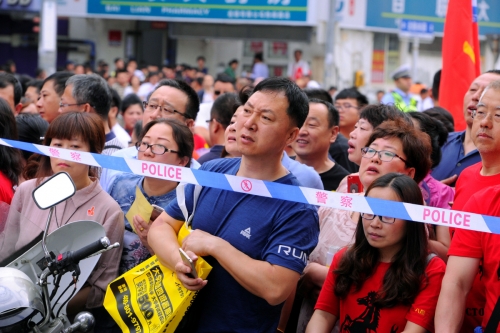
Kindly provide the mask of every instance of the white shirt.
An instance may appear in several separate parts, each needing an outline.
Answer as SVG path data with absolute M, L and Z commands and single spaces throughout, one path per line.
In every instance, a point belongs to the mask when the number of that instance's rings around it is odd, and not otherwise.
M 126 132 L 120 124 L 117 123 L 112 127 L 111 131 L 115 134 L 117 139 L 126 147 L 128 147 L 131 140 L 131 136 Z
M 308 75 L 310 74 L 310 70 L 309 65 L 305 60 L 302 59 L 297 62 L 291 63 L 289 63 L 288 68 L 288 76 L 295 80 L 303 76 Z
M 209 102 L 205 103 L 201 103 L 200 106 L 195 122 L 195 126 L 203 127 L 207 129 L 208 129 L 208 123 L 205 121 L 210 120 L 210 117 L 211 111 L 213 104 L 213 102 Z

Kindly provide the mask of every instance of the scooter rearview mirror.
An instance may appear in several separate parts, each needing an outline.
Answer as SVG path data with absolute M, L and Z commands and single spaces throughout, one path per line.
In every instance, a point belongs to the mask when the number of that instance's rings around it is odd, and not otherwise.
M 48 179 L 34 190 L 32 194 L 34 200 L 37 205 L 40 209 L 45 210 L 52 207 L 65 200 L 73 196 L 76 192 L 76 188 L 70 176 L 65 172 L 59 172 Z

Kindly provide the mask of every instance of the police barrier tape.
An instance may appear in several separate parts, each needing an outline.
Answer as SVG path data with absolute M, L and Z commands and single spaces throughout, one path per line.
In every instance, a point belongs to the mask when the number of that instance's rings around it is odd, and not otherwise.
M 500 218 L 464 212 L 366 197 L 356 194 L 331 192 L 298 186 L 288 185 L 242 177 L 151 162 L 70 150 L 5 139 L 0 139 L 0 145 L 8 146 L 70 161 L 151 177 L 193 184 L 242 193 L 267 197 L 302 203 L 386 216 L 444 226 L 490 233 L 500 234 Z

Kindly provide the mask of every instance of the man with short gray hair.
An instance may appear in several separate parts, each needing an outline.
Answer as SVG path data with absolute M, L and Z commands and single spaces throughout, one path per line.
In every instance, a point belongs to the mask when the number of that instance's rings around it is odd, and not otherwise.
M 102 154 L 109 155 L 120 149 L 124 148 L 123 144 L 117 139 L 115 135 L 110 129 L 108 121 L 108 114 L 111 107 L 112 97 L 110 90 L 106 81 L 98 75 L 94 74 L 79 74 L 71 77 L 67 80 L 64 92 L 61 98 L 59 109 L 60 113 L 75 111 L 80 112 L 92 112 L 98 114 L 101 118 L 103 122 L 105 130 L 106 140 L 105 146 Z
M 500 321 L 500 272 L 498 264 L 500 257 L 500 235 L 493 233 L 486 233 L 456 228 L 448 253 L 449 257 L 435 314 L 435 322 L 436 332 L 476 331 L 477 326 L 481 326 L 480 332 L 498 332 L 498 325 Z M 456 186 L 457 190 L 453 207 L 461 211 L 500 217 L 500 80 L 489 82 L 484 90 L 476 107 L 472 112 L 471 138 L 481 157 L 481 161 L 465 169 L 458 179 Z

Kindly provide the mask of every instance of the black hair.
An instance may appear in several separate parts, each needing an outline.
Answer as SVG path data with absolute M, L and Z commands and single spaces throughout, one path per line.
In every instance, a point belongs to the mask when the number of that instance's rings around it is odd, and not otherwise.
M 59 97 L 61 97 L 64 92 L 66 82 L 70 77 L 74 75 L 73 73 L 69 72 L 61 71 L 63 72 L 57 72 L 47 77 L 43 82 L 42 88 L 47 82 L 52 81 L 53 83 L 54 90 L 55 90 Z
M 19 140 L 20 141 L 36 144 L 41 144 L 47 130 L 50 124 L 38 114 L 21 113 L 15 117 L 16 119 L 17 128 Z M 27 160 L 33 153 L 26 150 L 22 150 L 21 152 L 24 159 Z
M 117 107 L 119 111 L 122 109 L 122 100 L 120 96 L 116 90 L 111 88 L 110 87 L 111 98 L 112 96 L 111 102 L 111 106 L 109 107 Z
M 235 63 L 239 63 L 240 62 L 236 59 L 233 59 L 228 63 L 229 65 L 230 66 Z
M 372 298 L 372 303 L 381 308 L 391 308 L 398 305 L 411 305 L 417 296 L 428 284 L 428 280 L 425 270 L 427 265 L 428 245 L 425 224 L 405 220 L 405 235 L 403 236 L 401 249 L 392 258 L 392 264 L 384 275 L 380 289 L 369 293 L 368 297 Z M 368 278 L 372 275 L 379 264 L 380 254 L 377 248 L 371 246 L 366 237 L 364 232 L 362 216 L 360 216 L 356 229 L 354 244 L 349 247 L 340 260 L 338 267 L 334 272 L 336 275 L 334 292 L 340 299 L 345 299 L 352 290 L 359 291 Z M 408 176 L 397 173 L 390 173 L 375 179 L 366 192 L 365 196 L 369 195 L 371 190 L 377 188 L 389 188 L 394 191 L 399 201 L 417 205 L 421 205 L 423 201 L 422 193 L 417 183 Z
M 77 103 L 83 104 L 88 103 L 104 121 L 107 121 L 108 116 L 111 105 L 111 100 L 112 98 L 109 86 L 103 78 L 96 74 L 79 74 L 71 77 L 66 81 L 66 86 L 72 85 L 72 95 Z
M 330 94 L 326 90 L 318 88 L 307 88 L 303 90 L 309 99 L 309 100 L 314 99 L 319 99 L 327 102 L 331 104 L 333 104 L 333 99 Z
M 153 76 L 158 76 L 161 74 L 157 71 L 152 72 L 154 71 L 150 72 L 149 72 L 147 77 L 150 78 Z
M 402 118 L 408 123 L 412 125 L 413 124 L 410 117 L 406 114 L 402 112 L 397 108 L 393 105 L 386 105 L 382 104 L 378 105 L 370 104 L 363 108 L 360 114 L 360 119 L 363 119 L 367 121 L 375 128 L 385 121 L 389 120 L 393 120 L 397 119 Z
M 423 113 L 428 115 L 433 118 L 440 121 L 445 127 L 449 133 L 454 132 L 454 119 L 450 112 L 445 109 L 441 107 L 434 107 L 423 111 Z
M 335 100 L 336 101 L 340 99 L 354 99 L 358 102 L 358 107 L 361 108 L 369 104 L 367 97 L 359 92 L 356 88 L 347 88 L 349 89 L 344 89 L 342 90 L 336 95 Z
M 42 74 L 45 70 L 41 68 L 37 68 L 35 71 L 35 76 L 38 77 Z
M 27 82 L 25 91 L 30 87 L 35 87 L 39 93 L 43 85 L 43 80 L 34 79 Z
M 253 93 L 260 91 L 263 92 L 284 93 L 288 101 L 287 113 L 291 120 L 293 126 L 302 127 L 303 124 L 308 115 L 309 105 L 307 96 L 297 85 L 297 84 L 287 78 L 281 77 L 273 77 L 265 79 L 255 86 Z
M 0 171 L 11 181 L 12 185 L 18 185 L 19 176 L 22 171 L 21 155 L 18 149 L 0 145 Z M 7 101 L 0 97 L 0 138 L 15 140 L 18 140 L 18 135 L 15 117 L 13 111 Z
M 168 118 L 160 118 L 151 121 L 145 125 L 140 134 L 137 134 L 138 141 L 141 141 L 143 138 L 152 127 L 157 124 L 166 124 L 171 127 L 172 131 L 172 135 L 174 139 L 178 146 L 177 153 L 178 157 L 182 158 L 184 157 L 188 157 L 188 162 L 185 166 L 189 168 L 194 149 L 194 138 L 192 133 L 190 129 L 183 123 L 176 119 Z
M 495 74 L 500 75 L 500 70 L 496 69 L 492 69 L 485 72 L 486 73 Z
M 23 90 L 21 84 L 16 78 L 15 76 L 9 73 L 0 73 L 0 88 L 3 89 L 9 87 L 7 86 L 12 86 L 14 91 L 14 105 L 15 105 L 19 104 L 23 93 Z
M 254 55 L 254 59 L 261 61 L 263 61 L 263 53 L 261 52 L 259 52 Z
M 426 114 L 421 112 L 408 112 L 409 116 L 418 121 L 420 130 L 430 136 L 432 152 L 431 155 L 432 164 L 431 168 L 436 167 L 440 163 L 442 155 L 441 148 L 445 143 L 448 137 L 448 132 L 444 125 L 438 120 L 433 118 Z
M 211 111 L 211 118 L 215 118 L 217 122 L 219 122 L 225 129 L 229 126 L 232 117 L 237 108 L 242 105 L 236 93 L 227 93 L 220 95 L 214 102 Z
M 392 263 L 382 279 L 382 284 L 379 290 L 370 292 L 368 296 L 372 298 L 374 305 L 381 308 L 391 308 L 398 305 L 410 306 L 421 290 L 428 286 L 428 279 L 425 272 L 427 264 L 428 250 L 428 244 L 425 224 L 405 220 L 405 233 L 402 239 L 402 246 L 392 259 Z M 349 293 L 360 290 L 365 282 L 374 272 L 379 263 L 380 255 L 379 250 L 369 244 L 364 232 L 362 216 L 360 216 L 356 228 L 354 244 L 344 253 L 334 274 L 336 274 L 334 292 L 337 297 L 345 299 Z M 397 196 L 400 202 L 421 205 L 423 201 L 422 193 L 417 183 L 408 176 L 396 173 L 390 173 L 376 179 L 367 190 L 365 196 L 368 196 L 371 190 L 377 188 L 390 188 Z
M 22 94 L 21 99 L 23 97 L 26 91 L 28 82 L 32 81 L 34 79 L 30 76 L 25 74 L 21 74 L 16 77 L 18 81 L 21 85 L 22 90 Z
M 432 88 L 431 89 L 433 98 L 436 100 L 439 100 L 439 96 L 441 77 L 441 70 L 438 70 L 435 74 L 433 78 Z
M 196 61 L 201 60 L 206 61 L 205 57 L 203 56 L 198 56 Z
M 338 126 L 339 122 L 339 113 L 337 109 L 330 103 L 321 99 L 317 99 L 313 98 L 309 100 L 309 103 L 315 103 L 322 104 L 327 108 L 328 116 L 328 127 L 331 128 L 334 126 Z
M 121 60 L 122 62 L 123 60 L 123 59 L 119 57 L 118 57 L 114 59 L 114 63 L 115 63 Z
M 124 68 L 123 69 L 119 69 L 115 71 L 115 77 L 118 77 L 118 74 L 123 73 L 127 73 L 128 75 L 128 71 Z
M 163 86 L 168 86 L 179 90 L 185 93 L 188 98 L 188 101 L 186 107 L 185 114 L 191 119 L 195 120 L 199 110 L 199 104 L 200 104 L 198 95 L 196 92 L 189 84 L 182 80 L 176 79 L 165 79 L 160 81 L 152 92 L 148 97 L 148 102 L 151 95 L 158 89 Z
M 217 82 L 227 83 L 231 83 L 234 87 L 235 80 L 231 77 L 228 75 L 224 73 L 221 73 L 217 75 L 214 81 L 214 85 Z
M 143 129 L 143 124 L 142 120 L 138 120 L 133 127 L 133 129 L 132 133 L 136 132 L 135 133 L 137 138 L 141 137 Z
M 143 104 L 141 99 L 135 94 L 131 93 L 124 97 L 121 103 L 121 107 L 120 110 L 122 114 L 131 106 L 136 104 L 140 105 L 141 108 L 144 112 L 143 108 Z

